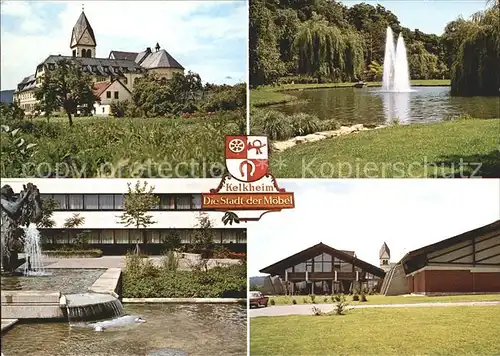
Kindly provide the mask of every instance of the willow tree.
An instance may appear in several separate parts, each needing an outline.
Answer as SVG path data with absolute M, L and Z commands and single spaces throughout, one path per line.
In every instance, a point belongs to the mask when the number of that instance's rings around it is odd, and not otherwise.
M 497 0 L 493 6 L 485 11 L 473 15 L 471 19 L 462 25 L 459 29 L 462 33 L 463 39 L 459 45 L 459 50 L 451 69 L 451 94 L 458 96 L 473 96 L 477 95 L 496 96 L 500 94 L 500 55 L 500 29 L 498 25 L 500 22 L 500 16 Z
M 353 31 L 349 31 L 344 33 L 337 27 L 331 26 L 324 18 L 314 13 L 312 18 L 301 25 L 295 38 L 294 47 L 297 53 L 298 61 L 298 69 L 299 73 L 315 76 L 320 80 L 327 79 L 336 81 L 353 79 L 356 75 L 362 71 L 363 63 L 363 52 L 362 37 Z

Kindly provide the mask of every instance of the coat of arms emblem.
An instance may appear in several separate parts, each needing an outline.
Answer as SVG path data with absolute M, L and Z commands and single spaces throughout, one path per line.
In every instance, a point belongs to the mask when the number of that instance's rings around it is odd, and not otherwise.
M 233 178 L 243 182 L 254 182 L 264 177 L 268 172 L 268 142 L 266 136 L 226 136 L 225 148 L 226 166 L 229 173 Z

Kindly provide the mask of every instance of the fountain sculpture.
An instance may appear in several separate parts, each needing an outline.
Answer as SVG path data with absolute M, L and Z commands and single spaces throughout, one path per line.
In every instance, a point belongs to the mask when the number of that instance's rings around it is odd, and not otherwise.
M 407 55 L 404 40 L 401 33 L 399 34 L 396 47 L 394 44 L 394 39 L 392 29 L 388 26 L 386 34 L 386 42 L 383 69 L 383 90 L 390 92 L 411 92 Z
M 39 190 L 31 183 L 26 184 L 17 197 L 12 188 L 8 185 L 3 186 L 0 191 L 1 215 L 1 262 L 4 273 L 11 274 L 20 266 L 26 263 L 25 272 L 29 274 L 32 272 L 39 273 L 41 266 L 40 236 L 34 225 L 42 219 L 42 203 Z M 22 251 L 23 245 L 26 258 L 19 258 L 18 254 Z

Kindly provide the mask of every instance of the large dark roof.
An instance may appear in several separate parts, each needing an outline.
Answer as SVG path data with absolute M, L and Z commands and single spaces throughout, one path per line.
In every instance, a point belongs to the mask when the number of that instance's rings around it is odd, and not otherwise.
M 18 92 L 35 88 L 36 86 L 36 79 L 34 74 L 24 78 L 23 79 L 17 86 L 16 92 Z
M 260 270 L 261 273 L 274 274 L 278 274 L 297 263 L 303 262 L 322 253 L 327 253 L 342 260 L 353 264 L 353 265 L 363 269 L 372 274 L 381 278 L 385 276 L 385 272 L 380 268 L 359 259 L 355 257 L 353 251 L 345 251 L 338 250 L 320 242 L 320 243 L 286 258 Z
M 133 61 L 122 59 L 98 58 L 73 57 L 69 56 L 59 56 L 50 55 L 42 64 L 55 64 L 63 59 L 67 59 L 81 63 L 83 66 L 87 66 L 108 67 L 114 67 L 125 68 L 129 71 L 134 72 L 142 72 L 145 70 L 139 65 Z
M 174 59 L 166 50 L 163 49 L 156 52 L 153 52 L 146 57 L 141 63 L 141 67 L 142 66 L 148 69 L 159 68 L 175 68 L 184 69 L 181 64 Z
M 94 43 L 95 44 L 97 44 L 93 30 L 83 10 L 75 25 L 72 31 L 72 35 L 70 45 L 71 46 L 75 45 L 73 44 L 78 44 L 86 30 L 88 30 L 88 32 L 90 36 Z
M 114 59 L 125 60 L 130 60 L 135 61 L 136 58 L 138 54 L 137 52 L 132 52 L 118 51 L 112 50 L 110 53 L 109 58 L 113 57 Z
M 412 260 L 416 260 L 424 256 L 429 253 L 437 251 L 454 245 L 483 235 L 490 232 L 495 231 L 500 231 L 500 219 L 494 222 L 489 224 L 464 233 L 455 236 L 438 242 L 433 244 L 428 245 L 413 251 L 409 252 L 401 259 L 400 263 L 405 264 L 411 263 Z

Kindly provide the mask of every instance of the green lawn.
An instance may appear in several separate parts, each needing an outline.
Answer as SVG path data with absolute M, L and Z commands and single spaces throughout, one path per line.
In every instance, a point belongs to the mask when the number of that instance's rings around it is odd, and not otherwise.
M 331 83 L 309 84 L 289 84 L 277 86 L 265 86 L 250 90 L 250 101 L 252 106 L 258 107 L 277 104 L 281 104 L 297 100 L 298 99 L 294 96 L 285 93 L 289 90 L 309 89 L 332 88 L 340 88 L 351 87 L 355 84 L 351 82 L 347 83 Z M 450 80 L 411 80 L 411 86 L 450 86 Z M 368 82 L 367 87 L 378 87 L 382 86 L 382 82 Z
M 311 143 L 300 144 L 282 152 L 273 154 L 271 158 L 271 171 L 279 178 L 324 178 L 347 177 L 368 178 L 438 177 L 449 176 L 460 177 L 467 176 L 498 177 L 500 170 L 500 156 L 499 145 L 500 119 L 481 120 L 477 119 L 461 119 L 459 120 L 422 124 L 400 125 L 333 138 Z
M 379 309 L 364 309 L 352 310 L 343 316 L 304 316 L 262 317 L 250 318 L 250 356 L 263 355 L 391 355 L 498 355 L 500 351 L 500 306 L 477 306 L 475 307 L 450 307 Z
M 459 302 L 482 301 L 500 301 L 500 294 L 485 294 L 483 295 L 463 295 L 441 296 L 395 296 L 373 295 L 367 295 L 367 302 L 356 302 L 352 301 L 352 296 L 346 296 L 347 299 L 350 305 L 383 304 L 411 304 L 418 303 L 441 302 Z M 276 305 L 291 305 L 294 298 L 297 303 L 295 304 L 310 304 L 312 299 L 308 296 L 270 296 L 269 298 L 274 300 Z M 315 297 L 315 304 L 324 303 L 332 303 L 330 296 L 322 296 L 319 295 Z

